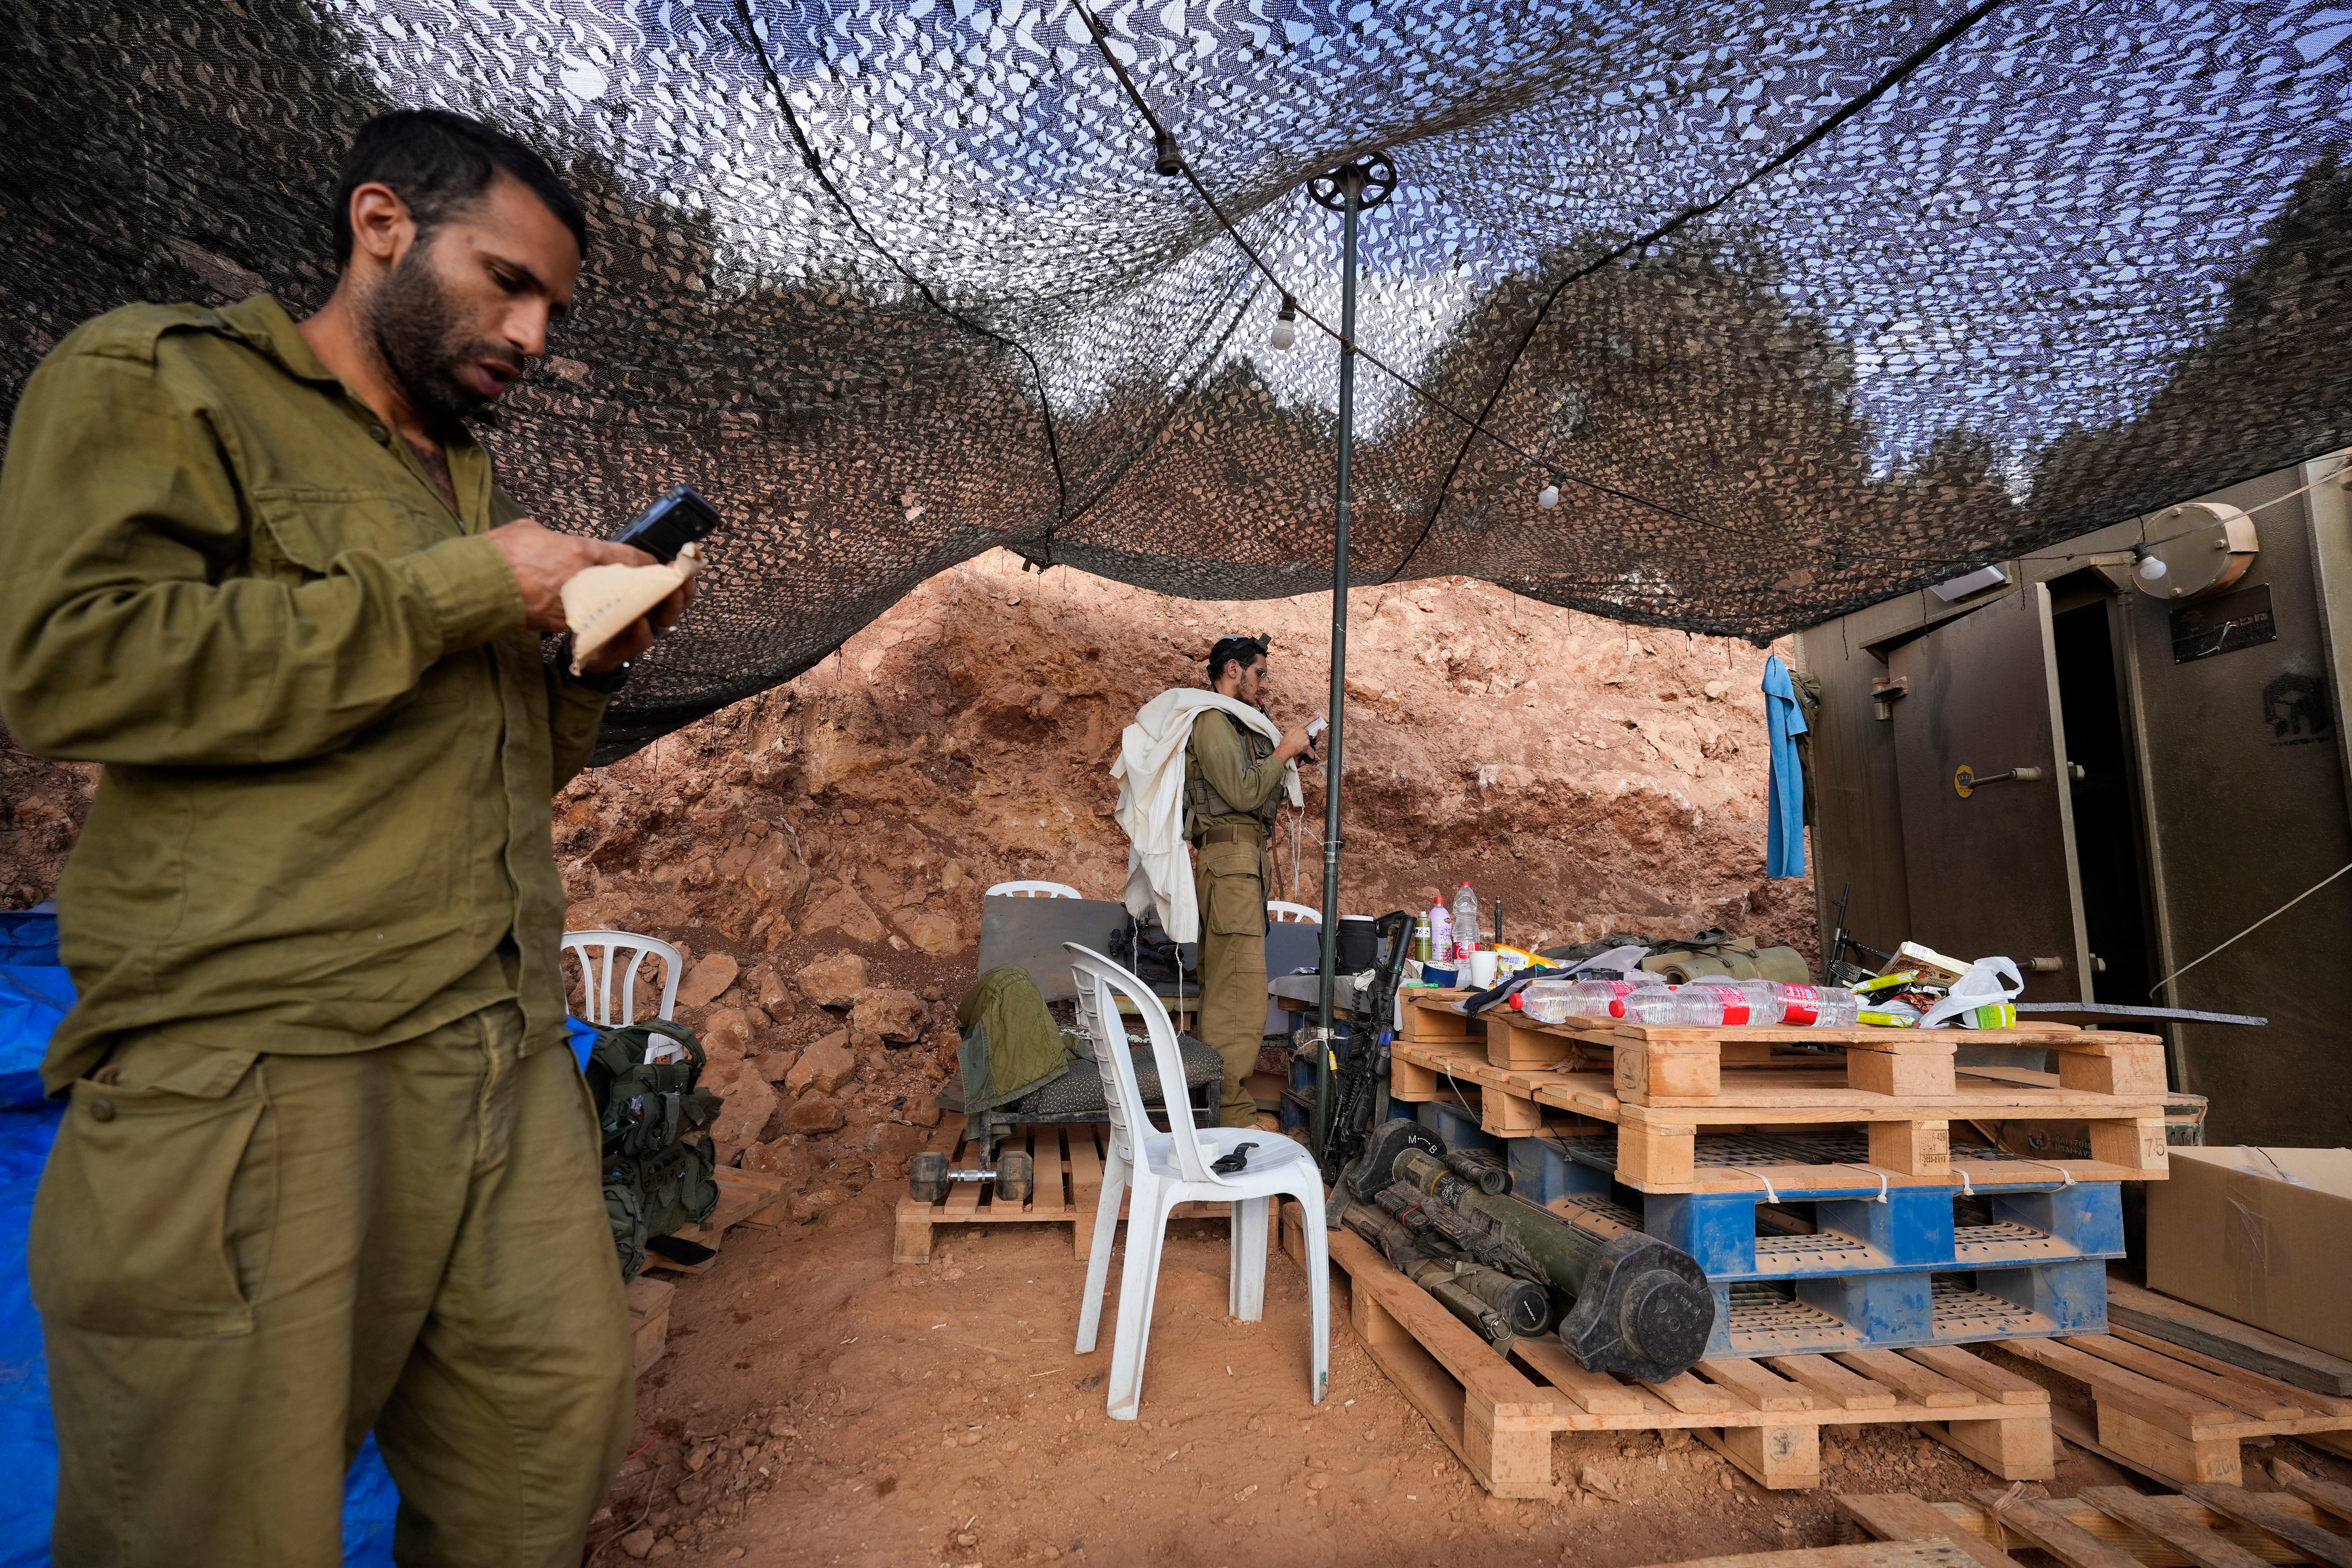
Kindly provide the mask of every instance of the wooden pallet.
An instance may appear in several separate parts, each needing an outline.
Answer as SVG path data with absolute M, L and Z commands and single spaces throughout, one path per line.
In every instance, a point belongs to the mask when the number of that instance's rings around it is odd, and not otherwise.
M 2126 1328 L 2107 1334 L 2003 1342 L 2001 1349 L 2048 1368 L 2087 1390 L 2095 1405 L 2095 1426 L 2065 1410 L 2057 1412 L 2058 1429 L 2068 1440 L 2131 1468 L 2176 1484 L 2237 1483 L 2241 1478 L 2241 1445 L 2244 1439 L 2289 1436 L 2331 1451 L 2352 1455 L 2352 1399 L 2315 1393 Z
M 2050 1401 L 2045 1389 L 1964 1351 L 1945 1347 L 1706 1362 L 1670 1383 L 1650 1384 L 1582 1369 L 1555 1337 L 1517 1341 L 1507 1359 L 1349 1230 L 1327 1235 L 1332 1268 L 1345 1277 L 1347 1320 L 1375 1361 L 1491 1494 L 1500 1497 L 1554 1497 L 1551 1436 L 1559 1431 L 1685 1428 L 1769 1489 L 1811 1488 L 1820 1485 L 1820 1428 L 1831 1425 L 1913 1425 L 2006 1479 L 2046 1479 L 2054 1473 Z M 1285 1207 L 1284 1246 L 1304 1264 L 1298 1209 Z
M 649 1252 L 646 1269 L 683 1275 L 701 1274 L 715 1267 L 725 1233 L 734 1227 L 772 1228 L 781 1215 L 785 1180 L 771 1173 L 721 1166 L 715 1173 L 720 1194 L 719 1204 L 707 1221 L 680 1229 L 676 1236 L 710 1249 L 714 1255 L 692 1265 L 685 1264 Z
M 1018 1148 L 1031 1155 L 1035 1171 L 1033 1197 L 1019 1205 L 997 1203 L 992 1182 L 956 1182 L 941 1199 L 928 1205 L 903 1194 L 895 1207 L 893 1264 L 922 1264 L 929 1261 L 933 1227 L 940 1225 L 1071 1223 L 1076 1258 L 1083 1263 L 1089 1258 L 1109 1132 L 1107 1123 L 1024 1125 L 1000 1141 L 999 1149 Z M 962 1116 L 946 1115 L 924 1147 L 948 1154 L 950 1168 L 965 1168 L 980 1158 L 965 1139 Z M 1171 1219 L 1226 1217 L 1231 1205 L 1195 1202 L 1178 1205 L 1171 1213 Z
M 2207 1310 L 2116 1279 L 2110 1280 L 2110 1316 L 2115 1324 L 2318 1394 L 2352 1397 L 2352 1363 Z
M 2063 1121 L 2086 1124 L 2092 1158 L 2017 1163 L 2047 1183 L 2063 1165 L 2074 1180 L 2160 1179 L 2167 1170 L 2167 1136 L 2162 1100 L 1987 1080 L 1946 1097 L 1898 1096 L 1822 1084 L 1820 1073 L 1766 1071 L 1740 1074 L 1737 1087 L 1708 1102 L 1660 1107 L 1625 1100 L 1610 1073 L 1495 1068 L 1479 1047 L 1400 1040 L 1392 1049 L 1390 1098 L 1406 1103 L 1456 1100 L 1476 1110 L 1480 1130 L 1493 1137 L 1572 1136 L 1582 1131 L 1563 1119 L 1581 1119 L 1615 1127 L 1615 1179 L 1643 1191 L 1660 1193 L 1754 1189 L 1758 1180 L 1741 1171 L 1702 1168 L 1694 1162 L 1698 1133 L 1742 1129 L 1791 1131 L 1864 1125 L 1868 1132 L 1868 1166 L 1894 1180 L 1922 1180 L 1958 1186 L 1949 1150 L 1951 1123 Z M 1779 1184 L 1780 1173 L 1766 1168 L 1762 1178 Z
M 627 1285 L 626 1297 L 631 1321 L 635 1374 L 640 1376 L 664 1354 L 670 1306 L 676 1287 L 669 1282 L 641 1275 Z
M 2265 1563 L 2314 1563 L 2352 1568 L 2352 1543 L 2343 1533 L 2352 1520 L 2352 1488 L 2319 1480 L 2284 1465 L 2275 1467 L 2286 1490 L 2256 1494 L 2231 1485 L 2191 1486 L 2188 1495 L 2148 1495 L 2123 1487 L 2091 1488 L 2070 1499 L 2026 1499 L 1981 1489 L 1971 1501 L 1930 1502 L 1913 1494 L 1836 1495 L 1842 1540 L 1861 1536 L 1889 1543 L 1948 1542 L 1962 1549 L 1979 1568 L 2018 1568 L 2009 1552 L 2024 1547 L 2045 1552 L 2064 1568 L 2257 1568 Z
M 1405 1038 L 1416 1044 L 1482 1047 L 1488 1065 L 1505 1069 L 1610 1072 L 1614 1096 L 1623 1103 L 1675 1108 L 1735 1101 L 1759 1087 L 1755 1068 L 1783 1075 L 1773 1081 L 1837 1096 L 1826 1103 L 1850 1103 L 1862 1095 L 1935 1099 L 1957 1094 L 1955 1055 L 1960 1047 L 2014 1046 L 2058 1052 L 2057 1088 L 2158 1101 L 2166 1095 L 2166 1070 L 2160 1037 L 2033 1022 L 2005 1029 L 1739 1026 L 1711 1029 L 1650 1026 L 1616 1020 L 1573 1019 L 1549 1026 L 1500 1007 L 1474 1021 L 1462 1013 L 1461 993 L 1421 993 L 1413 1005 Z M 1727 1081 L 1724 1068 L 1741 1068 Z

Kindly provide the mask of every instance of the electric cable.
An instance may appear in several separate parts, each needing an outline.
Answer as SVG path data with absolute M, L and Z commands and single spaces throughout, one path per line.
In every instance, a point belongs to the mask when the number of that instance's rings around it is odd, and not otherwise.
M 1779 153 L 1708 202 L 1687 205 L 1663 224 L 1563 277 L 1550 290 L 1506 363 L 1479 416 L 1481 422 L 1492 412 L 1549 312 L 1567 289 L 1631 254 L 1664 239 L 1696 219 L 1715 212 L 1762 179 L 1790 163 L 1895 88 L 2005 1 L 1979 0 L 1872 84 Z M 1480 429 L 1475 424 L 1438 487 L 1422 532 L 1386 580 L 1391 582 L 1408 565 L 1436 523 L 1454 480 Z
M 1421 534 L 1382 582 L 1393 583 L 1424 542 L 1473 439 L 1482 435 L 1546 477 L 1635 505 L 1688 524 L 1763 542 L 1766 537 L 1719 521 L 1704 520 L 1637 493 L 1586 479 L 1536 455 L 1484 424 L 1545 313 L 1563 288 L 1717 207 L 1796 155 L 1901 79 L 1885 79 L 1825 120 L 1812 133 L 1704 206 L 1686 210 L 1644 239 L 1630 242 L 1556 287 L 1506 365 L 1501 381 L 1479 416 L 1468 415 L 1370 351 L 1352 342 L 1303 304 L 1232 221 L 1173 141 L 1173 135 L 1149 103 L 1123 63 L 1110 48 L 1108 34 L 1083 0 L 1071 0 L 1101 56 L 1150 129 L 1163 172 L 1181 175 L 1253 267 L 1282 293 L 1286 302 L 1296 313 L 1432 406 L 1470 429 L 1443 482 Z M 1839 552 L 1848 559 L 1931 568 L 1948 563 L 1939 559 L 1886 552 L 1849 549 Z M 1982 0 L 1967 19 L 1968 24 L 2002 1 Z M 1925 57 L 1916 55 L 1895 68 L 1907 75 Z M 1615 616 L 1614 605 L 1592 612 Z M 1165 167 L 1170 157 L 1178 158 L 1173 169 Z
M 752 16 L 750 0 L 734 0 L 734 8 L 744 39 L 755 57 L 803 163 L 861 237 L 914 289 L 927 304 L 964 328 L 1022 356 L 1035 379 L 1048 453 L 1057 483 L 1056 526 L 1068 508 L 1068 486 L 1046 382 L 1040 365 L 1026 346 L 975 321 L 941 300 L 926 281 L 912 271 L 871 231 L 828 174 L 793 109 Z

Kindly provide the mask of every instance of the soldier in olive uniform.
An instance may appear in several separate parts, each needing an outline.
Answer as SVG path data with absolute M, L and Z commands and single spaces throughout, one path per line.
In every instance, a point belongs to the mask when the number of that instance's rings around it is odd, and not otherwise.
M 1225 1065 L 1223 1125 L 1249 1126 L 1255 1115 L 1248 1083 L 1262 1042 L 1267 1001 L 1265 938 L 1271 862 L 1267 850 L 1286 764 L 1310 749 L 1306 730 L 1294 727 L 1277 744 L 1211 709 L 1195 719 L 1186 753 L 1185 833 L 1196 850 L 1196 894 L 1201 915 L 1199 1037 L 1220 1054 Z M 1266 639 L 1230 637 L 1216 643 L 1207 662 L 1211 687 L 1217 694 L 1262 707 L 1267 667 Z
M 572 1568 L 631 1430 L 631 1331 L 601 1186 L 596 1117 L 566 1039 L 550 797 L 588 762 L 607 698 L 688 596 L 684 592 L 569 673 L 540 639 L 564 627 L 560 584 L 592 563 L 646 563 L 637 550 L 553 531 L 521 517 L 464 423 L 520 378 L 568 305 L 587 236 L 582 208 L 537 153 L 483 125 L 438 111 L 404 111 L 362 128 L 336 194 L 341 277 L 325 309 L 299 323 L 267 294 L 225 307 L 132 304 L 77 328 L 28 379 L 0 475 L 0 710 L 28 749 L 106 766 L 58 896 L 63 956 L 79 994 L 43 1067 L 47 1090 L 69 1100 L 33 1209 L 27 1266 L 45 1334 L 59 1461 L 52 1554 L 59 1568 L 296 1567 L 341 1561 L 345 1469 L 372 1431 L 402 1493 L 394 1554 L 415 1568 Z

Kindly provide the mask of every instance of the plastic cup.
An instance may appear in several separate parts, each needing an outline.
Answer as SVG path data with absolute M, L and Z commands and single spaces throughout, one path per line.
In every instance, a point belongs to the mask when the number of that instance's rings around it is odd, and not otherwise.
M 1469 955 L 1467 966 L 1469 985 L 1474 989 L 1483 990 L 1496 984 L 1500 954 L 1494 951 L 1481 949 Z

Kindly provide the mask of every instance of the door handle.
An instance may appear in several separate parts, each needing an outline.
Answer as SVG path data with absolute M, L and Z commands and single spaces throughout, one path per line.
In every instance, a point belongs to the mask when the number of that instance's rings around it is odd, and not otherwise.
M 1991 784 L 2011 780 L 2021 782 L 2038 782 L 2044 777 L 2045 770 L 2037 766 L 2021 766 L 2002 773 L 1979 777 L 1967 764 L 1956 769 L 1953 781 L 1956 793 L 1962 798 L 1969 798 L 1976 789 Z

